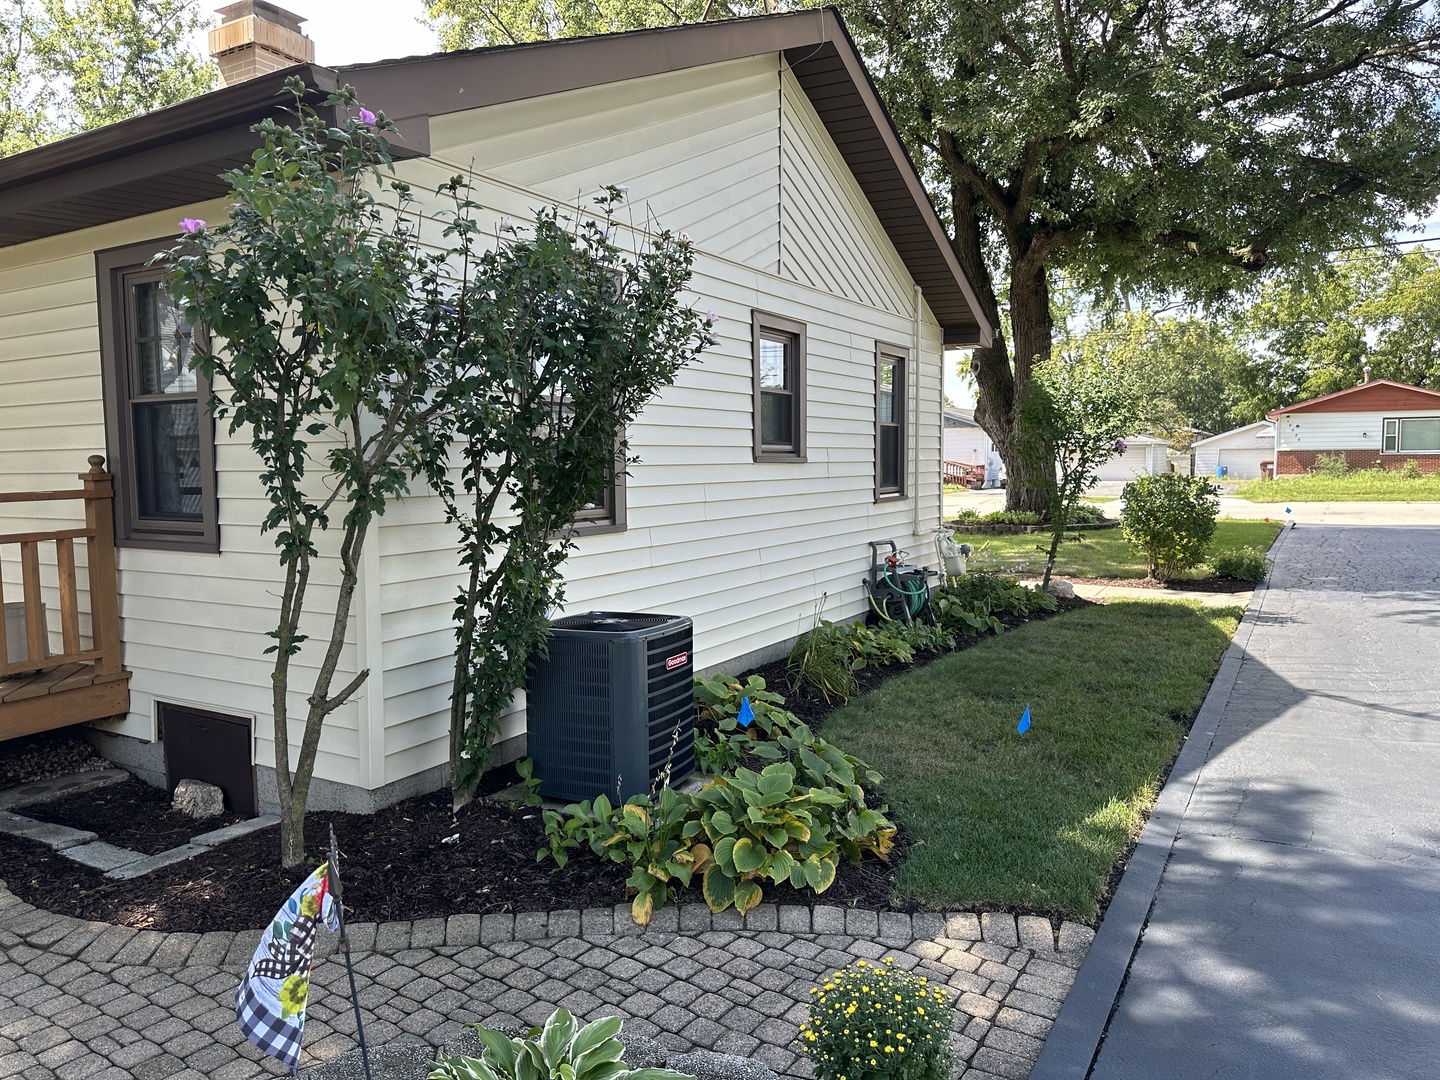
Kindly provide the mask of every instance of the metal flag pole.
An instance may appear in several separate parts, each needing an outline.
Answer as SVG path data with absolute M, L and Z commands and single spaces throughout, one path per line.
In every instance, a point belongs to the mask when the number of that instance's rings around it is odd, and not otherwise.
M 329 831 L 329 858 L 327 868 L 327 876 L 337 915 L 339 930 L 339 948 L 345 958 L 351 997 L 366 1080 L 372 1080 L 367 1048 L 346 927 L 339 866 L 339 853 L 333 823 Z

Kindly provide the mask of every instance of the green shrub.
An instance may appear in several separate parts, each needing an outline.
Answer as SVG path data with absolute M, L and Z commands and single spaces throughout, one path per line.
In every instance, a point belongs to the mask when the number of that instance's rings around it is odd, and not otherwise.
M 1214 560 L 1215 573 L 1219 576 L 1232 578 L 1243 581 L 1256 582 L 1263 580 L 1268 571 L 1268 563 L 1265 553 L 1257 548 L 1249 546 L 1222 552 Z
M 985 514 L 981 520 L 986 523 L 1005 524 L 1024 526 L 1042 525 L 1041 515 L 1032 511 L 1006 510 L 1001 510 Z
M 1342 478 L 1348 475 L 1351 471 L 1345 456 L 1340 454 L 1319 454 L 1315 463 L 1308 471 L 1311 474 L 1331 478 Z
M 1406 460 L 1400 471 L 1400 475 L 1406 479 L 1417 480 L 1424 478 L 1424 474 L 1416 461 L 1412 458 Z
M 986 519 L 978 511 L 972 508 L 967 508 L 961 510 L 955 514 L 952 520 L 956 523 L 964 525 L 977 525 L 982 523 Z
M 1096 524 L 1106 520 L 1103 510 L 1097 505 L 1086 503 L 1077 503 L 1070 511 L 1069 524 Z
M 562 1007 L 555 1011 L 542 1027 L 531 1028 L 524 1038 L 513 1038 L 481 1024 L 470 1024 L 484 1046 L 482 1058 L 441 1055 L 429 1075 L 429 1080 L 694 1080 L 686 1074 L 659 1068 L 628 1069 L 622 1059 L 624 1047 L 616 1037 L 624 1024 L 620 1017 L 605 1017 L 581 1027 L 570 1012 Z
M 881 965 L 860 960 L 834 973 L 813 990 L 809 1018 L 801 1025 L 799 1043 L 811 1060 L 818 1080 L 943 1080 L 949 1073 L 947 1041 L 953 1017 L 953 1006 L 946 989 L 930 985 L 926 978 L 895 968 L 889 956 Z
M 1120 518 L 1124 538 L 1146 555 L 1151 579 L 1168 582 L 1177 572 L 1199 565 L 1215 533 L 1219 506 L 1216 489 L 1207 479 L 1174 474 L 1140 477 L 1124 486 L 1122 496 L 1124 503 Z

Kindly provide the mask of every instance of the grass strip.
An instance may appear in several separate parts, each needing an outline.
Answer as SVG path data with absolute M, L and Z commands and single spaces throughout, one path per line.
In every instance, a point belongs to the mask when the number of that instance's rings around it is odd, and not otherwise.
M 897 898 L 944 910 L 1026 909 L 1094 923 L 1112 866 L 1139 830 L 1157 795 L 1160 775 L 1173 759 L 1237 626 L 1242 609 L 1166 601 L 1117 601 L 1025 626 L 896 678 L 829 716 L 824 736 L 880 769 L 891 810 L 916 842 L 896 881 Z M 1023 735 L 1015 729 L 1027 704 L 1032 710 L 1032 727 Z
M 1124 539 L 1117 528 L 1077 532 L 1063 543 L 1057 555 L 1056 575 L 1098 578 L 1145 578 L 1149 572 L 1144 556 Z M 993 569 L 1011 573 L 1038 574 L 1042 572 L 1049 543 L 1049 534 L 996 535 L 958 532 L 957 540 L 976 546 L 970 561 L 973 569 Z M 1284 523 L 1222 518 L 1217 523 L 1217 530 L 1206 558 L 1211 561 L 1222 552 L 1249 546 L 1268 550 Z M 1178 580 L 1208 576 L 1214 572 L 1210 565 L 1176 575 Z
M 1380 469 L 1355 470 L 1342 476 L 1329 476 L 1316 473 L 1270 480 L 1258 480 L 1240 485 L 1234 492 L 1235 497 L 1258 503 L 1329 501 L 1341 502 L 1356 501 L 1440 501 L 1440 473 L 1419 477 L 1406 477 L 1396 470 Z

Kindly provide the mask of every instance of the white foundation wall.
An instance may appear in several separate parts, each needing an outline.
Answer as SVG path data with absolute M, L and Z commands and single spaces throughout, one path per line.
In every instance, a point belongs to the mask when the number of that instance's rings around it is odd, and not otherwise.
M 270 536 L 261 536 L 257 528 L 268 504 L 257 479 L 258 467 L 243 430 L 233 437 L 217 422 L 216 457 L 221 553 L 219 555 L 120 547 L 117 551 L 124 667 L 133 672 L 130 713 L 123 720 L 104 723 L 103 728 L 150 742 L 156 738 L 156 700 L 201 707 L 254 719 L 255 760 L 262 765 L 273 765 L 271 658 L 262 654 L 274 629 L 283 577 Z M 218 222 L 226 214 L 220 200 L 0 249 L 0 490 L 78 489 L 89 454 L 107 454 L 97 308 L 96 251 L 175 235 L 180 217 L 191 216 Z M 327 719 L 317 760 L 316 776 L 349 784 L 376 786 L 361 764 L 363 701 L 346 705 Z M 298 750 L 307 695 L 330 623 L 312 617 L 302 626 L 312 639 L 297 658 L 290 678 L 291 755 Z M 0 505 L 0 532 L 78 527 L 83 505 L 77 502 Z M 312 577 L 309 608 L 333 607 L 339 575 L 336 560 L 320 560 Z M 364 662 L 363 618 L 352 617 L 335 686 L 342 686 Z M 47 563 L 42 570 L 52 629 L 59 626 L 54 590 L 54 545 L 41 545 Z M 8 557 L 3 568 L 6 599 L 19 599 L 19 567 Z
M 421 191 L 473 161 L 477 201 L 520 224 L 549 200 L 584 206 L 602 184 L 625 184 L 636 224 L 653 212 L 661 227 L 690 234 L 698 249 L 692 295 L 697 309 L 716 311 L 720 341 L 649 405 L 628 431 L 634 464 L 626 483 L 627 530 L 581 538 L 567 565 L 567 614 L 596 608 L 664 612 L 693 618 L 697 667 L 720 665 L 794 637 L 811 625 L 817 600 L 826 593 L 825 618 L 856 617 L 863 611 L 869 539 L 892 539 L 922 562 L 935 565 L 931 528 L 940 516 L 942 334 L 892 246 L 808 102 L 775 56 L 703 68 L 432 119 L 433 158 L 402 167 Z M 457 583 L 455 536 L 433 498 L 411 498 L 388 511 L 381 523 L 371 591 L 385 671 L 371 682 L 372 715 L 384 709 L 384 737 L 370 742 L 371 773 L 392 783 L 445 762 L 454 643 L 451 618 Z M 802 322 L 807 326 L 807 462 L 753 462 L 751 313 L 755 308 Z M 876 341 L 911 349 L 906 497 L 877 503 L 874 497 Z M 523 710 L 507 716 L 501 739 L 523 733 Z

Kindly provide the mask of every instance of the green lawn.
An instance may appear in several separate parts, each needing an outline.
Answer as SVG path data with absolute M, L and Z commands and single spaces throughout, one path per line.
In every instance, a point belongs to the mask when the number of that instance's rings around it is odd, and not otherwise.
M 1327 501 L 1440 501 L 1440 473 L 1417 478 L 1407 478 L 1396 471 L 1381 469 L 1365 469 L 1334 477 L 1315 474 L 1249 482 L 1240 485 L 1233 493 L 1236 497 L 1260 503 Z
M 1056 574 L 1078 577 L 1111 578 L 1145 578 L 1148 572 L 1144 557 L 1122 538 L 1120 528 L 1084 531 L 1072 534 L 1080 539 L 1064 541 L 1057 555 Z M 959 532 L 956 539 L 976 546 L 970 562 L 973 568 L 1037 574 L 1042 573 L 1049 542 L 1049 534 L 990 535 Z M 1210 558 L 1223 551 L 1248 546 L 1267 551 L 1282 527 L 1282 523 L 1220 518 L 1210 552 Z M 1180 578 L 1209 575 L 1210 567 L 1203 567 L 1181 574 Z
M 1059 913 L 1093 923 L 1110 868 L 1139 829 L 1158 792 L 1158 777 L 1179 749 L 1187 720 L 1198 710 L 1242 610 L 1162 601 L 1116 602 L 1028 625 L 889 681 L 826 719 L 823 736 L 875 766 L 886 778 L 882 786 L 892 812 L 916 841 L 896 880 L 897 897 L 939 909 L 980 910 L 1006 905 Z M 1027 703 L 1032 709 L 1032 728 L 1022 736 L 1015 728 Z

